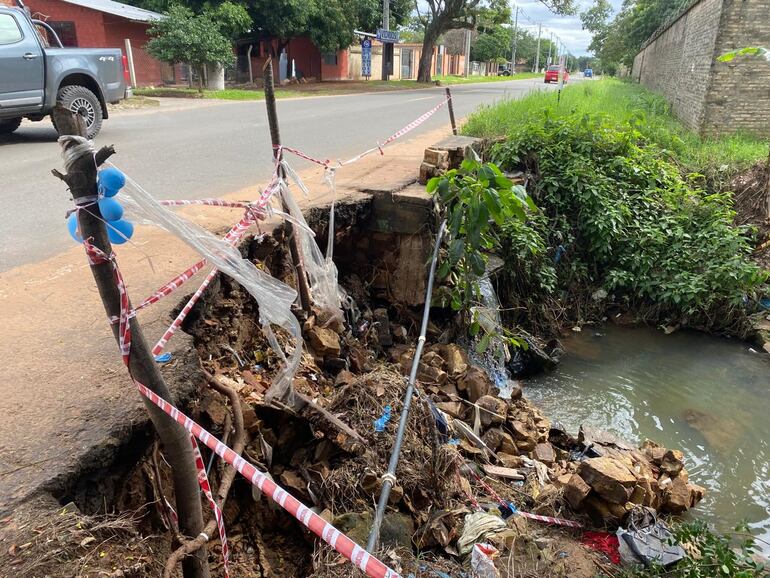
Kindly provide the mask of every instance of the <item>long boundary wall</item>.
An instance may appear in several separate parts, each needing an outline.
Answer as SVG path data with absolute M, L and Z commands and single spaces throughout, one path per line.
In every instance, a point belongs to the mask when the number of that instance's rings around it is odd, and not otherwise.
M 736 132 L 748 132 L 763 136 L 770 136 L 770 61 L 759 57 L 742 57 L 730 63 L 717 62 L 717 57 L 731 50 L 747 46 L 764 46 L 770 49 L 770 0 L 695 0 L 681 14 L 654 34 L 635 58 L 632 73 L 634 79 L 649 88 L 664 95 L 671 105 L 674 114 L 689 127 L 705 135 Z

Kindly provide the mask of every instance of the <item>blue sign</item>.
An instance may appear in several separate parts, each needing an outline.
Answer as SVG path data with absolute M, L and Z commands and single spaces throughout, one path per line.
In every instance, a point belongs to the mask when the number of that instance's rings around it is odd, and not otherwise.
M 383 29 L 378 29 L 376 37 L 380 42 L 387 43 L 399 43 L 399 31 L 391 31 Z
M 362 42 L 361 46 L 362 52 L 362 76 L 367 77 L 371 77 L 371 52 L 372 42 L 370 38 L 365 38 Z

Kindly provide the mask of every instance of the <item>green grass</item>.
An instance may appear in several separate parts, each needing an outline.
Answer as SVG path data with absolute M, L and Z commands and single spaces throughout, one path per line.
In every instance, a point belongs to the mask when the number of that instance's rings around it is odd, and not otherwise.
M 227 89 L 219 91 L 209 90 L 205 90 L 201 93 L 197 89 L 183 88 L 140 88 L 134 90 L 134 94 L 138 96 L 155 97 L 165 97 L 198 99 L 202 98 L 207 99 L 232 100 L 236 101 L 253 100 L 264 100 L 264 92 L 260 90 Z M 275 90 L 277 98 L 284 98 L 296 96 L 302 95 L 295 91 L 290 91 L 279 89 Z
M 520 80 L 536 78 L 542 78 L 544 74 L 536 73 L 531 73 L 517 73 L 514 77 L 506 76 L 472 76 L 468 77 L 458 76 L 434 76 L 433 81 L 440 81 L 442 85 L 463 84 L 498 82 L 514 80 Z
M 424 88 L 432 85 L 418 82 L 414 80 L 393 80 L 389 81 L 375 80 L 368 81 L 358 81 L 319 83 L 300 85 L 290 85 L 276 89 L 276 97 L 281 98 L 290 98 L 325 95 L 353 94 L 371 91 L 378 92 Z M 194 88 L 159 87 L 161 88 L 140 88 L 133 90 L 136 96 L 157 97 L 187 98 L 196 99 L 200 98 L 239 101 L 264 99 L 264 92 L 260 89 L 251 89 L 235 88 L 218 91 L 208 90 L 201 92 Z M 443 85 L 466 84 L 507 81 L 513 78 L 492 76 L 488 77 L 476 76 L 468 78 L 456 76 L 437 76 L 432 79 Z M 519 80 L 543 76 L 535 73 L 522 73 L 515 76 L 512 80 Z
M 471 116 L 463 128 L 465 134 L 487 137 L 499 137 L 509 135 L 524 123 L 549 117 L 556 118 L 579 114 L 603 115 L 610 123 L 631 127 L 660 147 L 673 152 L 685 171 L 704 174 L 723 183 L 732 175 L 746 168 L 760 159 L 767 158 L 769 142 L 752 136 L 739 134 L 717 138 L 702 138 L 688 129 L 672 115 L 664 99 L 638 85 L 613 79 L 603 79 L 569 86 L 562 91 L 560 104 L 555 91 L 539 91 L 524 98 L 483 107 Z

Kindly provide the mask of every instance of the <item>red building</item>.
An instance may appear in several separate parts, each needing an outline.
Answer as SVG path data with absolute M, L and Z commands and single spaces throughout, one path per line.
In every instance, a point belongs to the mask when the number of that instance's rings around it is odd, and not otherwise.
M 277 39 L 269 40 L 251 40 L 245 39 L 238 42 L 237 48 L 239 65 L 238 76 L 241 81 L 246 81 L 247 65 L 242 67 L 241 62 L 247 63 L 248 47 L 252 47 L 251 52 L 252 70 L 255 77 L 261 77 L 262 67 L 268 57 L 273 56 L 275 80 L 278 81 L 295 76 L 319 81 L 344 80 L 348 79 L 349 53 L 347 49 L 337 51 L 333 53 L 322 53 L 308 37 L 298 37 L 289 40 L 282 46 Z M 285 50 L 285 56 L 281 57 L 280 50 Z M 280 69 L 282 62 L 285 66 L 284 70 Z
M 47 22 L 55 30 L 65 46 L 74 46 L 88 48 L 120 48 L 125 52 L 125 40 L 129 38 L 132 48 L 137 86 L 153 86 L 176 81 L 174 68 L 151 57 L 143 48 L 149 39 L 147 31 L 152 22 L 161 18 L 160 14 L 111 0 L 29 0 L 25 3 L 32 13 L 33 17 Z

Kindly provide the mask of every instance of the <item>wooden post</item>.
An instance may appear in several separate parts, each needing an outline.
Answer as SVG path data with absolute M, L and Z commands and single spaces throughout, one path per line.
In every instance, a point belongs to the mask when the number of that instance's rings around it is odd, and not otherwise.
M 147 410 L 165 450 L 172 474 L 180 530 L 182 534 L 191 538 L 197 537 L 203 529 L 203 516 L 194 457 L 189 435 L 185 429 L 146 398 L 142 397 Z M 129 320 L 132 337 L 130 352 L 130 372 L 135 378 L 164 399 L 172 401 L 171 394 L 160 372 L 136 318 Z M 68 186 L 75 202 L 97 194 L 97 167 L 105 162 L 115 151 L 112 146 L 101 148 L 94 157 L 87 155 L 74 162 L 65 176 L 54 169 L 53 174 L 64 181 Z M 120 316 L 120 295 L 110 262 L 91 265 L 91 270 L 108 318 Z M 93 245 L 109 256 L 112 252 L 105 225 L 99 218 L 98 205 L 78 213 L 79 229 L 84 239 L 90 239 Z M 53 114 L 60 135 L 85 136 L 85 124 L 81 117 L 58 105 Z M 185 578 L 209 578 L 207 547 L 203 546 L 183 561 L 183 574 Z M 112 324 L 112 330 L 117 342 L 119 328 L 117 324 Z
M 453 106 L 453 102 L 451 98 L 451 92 L 449 87 L 445 87 L 445 91 L 448 101 L 447 101 L 449 113 L 451 126 L 453 135 L 457 135 L 457 130 L 454 112 Z
M 281 153 L 275 147 L 281 144 L 280 132 L 278 123 L 273 72 L 272 59 L 268 58 L 263 69 L 264 89 L 270 134 L 274 157 L 278 157 Z M 290 240 L 290 250 L 297 277 L 297 283 L 301 307 L 306 312 L 310 313 L 312 303 L 308 281 L 301 255 L 298 238 L 293 233 L 293 225 L 286 220 L 284 227 Z M 285 177 L 283 168 L 279 166 L 279 176 Z M 288 213 L 289 209 L 284 202 L 283 210 Z

